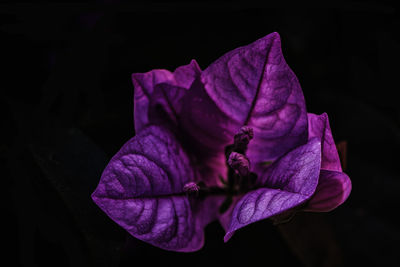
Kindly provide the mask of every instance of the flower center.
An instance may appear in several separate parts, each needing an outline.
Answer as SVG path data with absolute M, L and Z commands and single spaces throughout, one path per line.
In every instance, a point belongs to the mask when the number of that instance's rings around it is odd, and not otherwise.
M 254 135 L 254 132 L 252 128 L 248 126 L 245 126 L 241 127 L 237 134 L 235 134 L 234 138 L 233 151 L 243 154 L 246 152 L 247 148 L 248 145 L 251 139 L 253 139 Z
M 240 194 L 246 192 L 252 188 L 255 182 L 257 177 L 255 173 L 250 172 L 250 162 L 245 154 L 247 150 L 249 142 L 254 137 L 254 133 L 252 128 L 248 126 L 243 126 L 234 137 L 234 143 L 226 147 L 225 152 L 226 160 L 228 167 L 228 180 L 226 186 L 225 184 L 228 193 L 226 199 L 220 207 L 220 213 L 224 213 L 229 207 L 232 202 L 233 195 Z
M 245 153 L 248 147 L 249 142 L 255 136 L 252 128 L 248 126 L 243 126 L 234 136 L 234 143 L 226 147 L 225 150 L 226 162 L 228 166 L 227 180 L 221 178 L 221 181 L 224 185 L 224 187 L 207 187 L 203 184 L 199 183 L 190 182 L 184 185 L 183 190 L 186 194 L 201 197 L 205 195 L 216 194 L 221 194 L 226 196 L 226 198 L 220 207 L 219 212 L 223 213 L 228 210 L 233 200 L 233 196 L 249 191 L 253 187 L 257 177 L 256 173 L 250 172 L 250 162 Z

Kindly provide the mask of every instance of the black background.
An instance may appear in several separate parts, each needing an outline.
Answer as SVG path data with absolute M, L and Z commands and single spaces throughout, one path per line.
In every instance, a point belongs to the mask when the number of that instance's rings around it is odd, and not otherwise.
M 235 265 L 262 266 L 399 266 L 400 229 L 396 218 L 400 202 L 399 191 L 400 106 L 397 94 L 400 56 L 399 11 L 389 2 L 357 2 L 325 8 L 272 8 L 269 2 L 216 3 L 170 3 L 112 4 L 108 2 L 64 3 L 12 3 L 0 5 L 1 60 L 2 64 L 0 110 L 2 117 L 2 140 L 0 149 L 1 179 L 3 191 L 3 242 L 10 251 L 7 255 L 16 266 L 182 266 L 226 266 Z M 133 88 L 130 77 L 133 72 L 144 72 L 157 68 L 174 69 L 196 58 L 202 70 L 225 52 L 254 41 L 274 31 L 280 32 L 284 56 L 301 83 L 309 112 L 317 113 L 328 112 L 335 141 L 348 141 L 347 172 L 352 180 L 353 190 L 347 202 L 333 212 L 321 214 L 301 213 L 288 224 L 276 227 L 266 220 L 241 229 L 226 245 L 222 240 L 224 232 L 217 222 L 206 227 L 205 248 L 195 253 L 178 253 L 164 251 L 132 238 L 99 210 L 90 197 L 107 162 L 133 134 Z

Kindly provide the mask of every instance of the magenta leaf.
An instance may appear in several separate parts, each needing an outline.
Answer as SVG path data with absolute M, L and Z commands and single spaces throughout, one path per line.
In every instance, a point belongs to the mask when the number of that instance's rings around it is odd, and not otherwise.
M 306 143 L 307 139 L 307 116 L 304 99 L 300 85 L 295 75 L 286 63 L 282 54 L 279 33 L 272 33 L 247 46 L 241 47 L 227 53 L 213 63 L 201 73 L 201 78 L 206 92 L 220 112 L 214 114 L 214 117 L 228 117 L 234 127 L 225 127 L 226 123 L 221 127 L 217 125 L 212 125 L 215 131 L 228 134 L 230 139 L 241 126 L 248 125 L 254 129 L 254 138 L 250 144 L 247 154 L 251 162 L 256 163 L 275 159 L 296 146 Z
M 133 79 L 135 90 L 135 127 L 137 131 L 150 122 L 160 124 L 171 121 L 183 130 L 197 156 L 198 160 L 202 165 L 199 169 L 207 184 L 212 185 L 218 184 L 218 177 L 226 174 L 224 148 L 232 142 L 234 134 L 244 125 L 250 125 L 254 130 L 254 138 L 248 148 L 247 155 L 252 163 L 256 172 L 264 168 L 263 162 L 273 160 L 295 147 L 307 142 L 307 116 L 304 99 L 299 83 L 295 75 L 286 63 L 282 55 L 280 38 L 277 33 L 273 33 L 246 46 L 240 47 L 227 53 L 210 65 L 203 73 L 193 60 L 191 64 L 182 67 L 171 73 L 165 70 L 156 70 L 143 74 L 134 74 Z M 161 116 L 157 110 L 160 106 L 165 116 Z M 178 80 L 177 73 L 183 73 Z
M 325 170 L 321 170 L 318 185 L 314 194 L 304 209 L 305 211 L 322 212 L 327 212 L 332 210 L 336 208 L 344 202 L 348 197 L 351 191 L 351 182 L 349 178 L 345 173 L 334 171 Z
M 322 154 L 321 169 L 324 169 L 334 171 L 342 171 L 340 160 L 333 137 L 331 131 L 329 123 L 328 115 L 325 113 L 319 115 L 308 113 L 308 129 L 309 139 L 314 137 L 318 137 L 321 139 L 322 149 Z
M 235 231 L 249 224 L 281 213 L 302 204 L 312 196 L 317 186 L 320 169 L 321 157 L 321 144 L 319 138 L 313 138 L 306 144 L 291 151 L 272 164 L 263 175 L 259 178 L 258 183 L 260 188 L 247 193 L 236 205 L 233 211 L 229 229 L 226 234 L 224 239 L 226 243 Z
M 250 144 L 247 153 L 256 173 L 260 172 L 265 167 L 263 162 L 273 160 L 295 147 L 307 142 L 307 116 L 304 99 L 300 86 L 296 77 L 284 60 L 280 45 L 280 38 L 277 33 L 273 33 L 246 46 L 238 48 L 227 53 L 213 63 L 201 73 L 201 79 L 195 80 L 190 88 L 182 98 L 181 111 L 178 115 L 180 120 L 180 127 L 191 139 L 191 144 L 203 166 L 201 170 L 203 176 L 207 178 L 208 184 L 217 184 L 218 177 L 226 174 L 224 148 L 231 144 L 235 134 L 243 125 L 250 125 L 254 130 L 254 138 Z
M 203 228 L 213 217 L 213 203 L 207 202 L 195 203 L 201 200 L 191 201 L 183 191 L 185 184 L 196 180 L 196 175 L 187 156 L 173 135 L 167 129 L 152 126 L 142 130 L 139 134 L 127 142 L 112 159 L 104 171 L 99 184 L 92 197 L 96 204 L 111 218 L 135 237 L 161 248 L 168 250 L 181 251 L 195 251 L 203 246 Z

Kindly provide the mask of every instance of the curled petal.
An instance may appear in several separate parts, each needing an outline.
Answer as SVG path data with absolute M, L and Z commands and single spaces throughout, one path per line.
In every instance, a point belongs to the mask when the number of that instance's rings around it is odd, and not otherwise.
M 132 74 L 132 79 L 134 87 L 134 117 L 135 129 L 137 133 L 147 125 L 154 123 L 150 117 L 156 115 L 159 111 L 154 109 L 161 108 L 163 112 L 165 112 L 169 120 L 176 120 L 176 114 L 180 107 L 180 100 L 183 96 L 186 90 L 188 90 L 195 79 L 199 76 L 201 71 L 196 61 L 192 60 L 190 64 L 177 68 L 172 74 L 169 70 L 159 69 L 153 70 L 146 73 L 136 73 Z
M 247 193 L 236 205 L 232 213 L 232 217 L 229 228 L 224 238 L 225 242 L 228 241 L 235 231 L 249 224 L 281 213 L 302 204 L 312 196 L 317 186 L 320 169 L 321 145 L 319 138 L 313 138 L 306 144 L 291 151 L 272 164 L 257 182 L 262 188 Z
M 309 139 L 314 137 L 318 137 L 321 139 L 322 149 L 322 154 L 321 169 L 324 169 L 334 171 L 342 171 L 340 160 L 333 137 L 329 123 L 328 115 L 325 113 L 319 115 L 308 113 L 308 131 Z
M 209 203 L 190 200 L 184 190 L 184 186 L 189 183 L 195 181 L 196 177 L 187 155 L 182 149 L 173 134 L 163 128 L 152 126 L 142 130 L 139 134 L 127 142 L 111 160 L 104 171 L 99 184 L 92 196 L 94 201 L 109 217 L 135 237 L 156 246 L 167 250 L 182 251 L 192 251 L 200 249 L 203 244 L 203 227 L 213 218 L 217 211 Z
M 322 212 L 326 212 L 330 211 L 334 209 L 343 203 L 348 197 L 351 191 L 352 186 L 349 177 L 345 173 L 334 171 L 325 170 L 321 170 L 319 181 L 318 185 L 314 194 L 304 209 L 305 211 Z

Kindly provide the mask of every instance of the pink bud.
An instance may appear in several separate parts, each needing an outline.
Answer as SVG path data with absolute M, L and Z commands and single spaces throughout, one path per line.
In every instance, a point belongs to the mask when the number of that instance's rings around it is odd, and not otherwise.
M 188 182 L 190 183 L 186 183 L 183 188 L 183 191 L 190 194 L 191 193 L 198 193 L 198 192 L 200 188 L 195 182 Z
M 252 138 L 254 137 L 254 133 L 253 128 L 252 128 L 248 126 L 243 126 L 243 128 L 242 126 L 236 135 L 235 133 L 234 140 L 234 144 L 237 150 L 238 149 L 241 153 L 242 151 L 244 152 L 247 148 L 247 146 Z
M 249 160 L 248 159 L 245 155 L 235 152 L 232 152 L 229 157 L 228 162 L 229 166 L 237 172 L 240 176 L 244 177 L 248 175 L 249 174 L 250 164 Z

